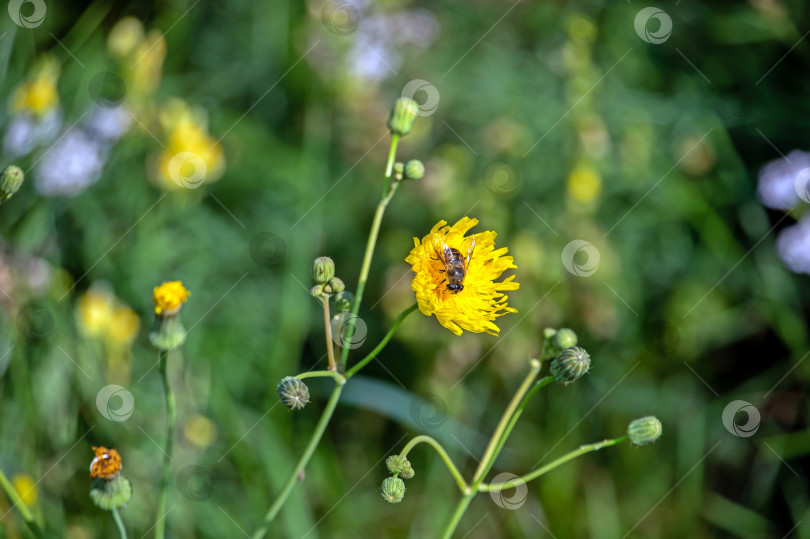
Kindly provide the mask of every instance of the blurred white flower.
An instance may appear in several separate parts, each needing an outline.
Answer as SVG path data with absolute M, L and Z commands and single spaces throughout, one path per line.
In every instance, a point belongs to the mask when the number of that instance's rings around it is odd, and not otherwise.
M 92 110 L 86 126 L 88 131 L 101 140 L 113 142 L 118 140 L 130 129 L 132 122 L 132 117 L 124 106 L 120 105 L 115 107 L 103 107 L 97 106 Z
M 790 270 L 796 273 L 806 273 L 810 274 L 810 215 L 805 215 L 798 223 L 782 230 L 779 234 L 777 238 L 776 244 L 779 256 Z
M 66 132 L 42 157 L 33 170 L 35 188 L 42 196 L 75 196 L 98 180 L 107 157 L 107 144 L 95 138 L 81 128 L 76 127 Z
M 771 209 L 786 210 L 792 209 L 800 200 L 795 184 L 797 175 L 804 169 L 810 168 L 810 153 L 794 150 L 783 158 L 777 159 L 768 163 L 760 170 L 757 190 L 758 196 L 763 205 Z
M 51 142 L 59 131 L 62 125 L 62 118 L 61 111 L 57 108 L 48 112 L 40 118 L 30 114 L 21 114 L 13 116 L 3 139 L 3 152 L 12 157 L 27 155 L 37 147 Z

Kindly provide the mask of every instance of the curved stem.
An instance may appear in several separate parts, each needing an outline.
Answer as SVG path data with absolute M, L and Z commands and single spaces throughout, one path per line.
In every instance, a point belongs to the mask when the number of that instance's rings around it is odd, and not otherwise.
M 271 523 L 277 515 L 295 485 L 298 481 L 299 475 L 308 463 L 323 435 L 335 409 L 341 393 L 343 389 L 343 385 L 336 384 L 331 396 L 319 420 L 304 452 L 299 459 L 277 498 L 271 506 L 265 516 L 260 527 L 251 535 L 252 539 L 260 539 L 264 537 Z
M 336 384 L 341 385 L 345 384 L 346 380 L 344 376 L 337 372 L 328 370 L 319 370 L 315 371 L 310 371 L 299 374 L 294 377 L 300 379 L 322 377 L 329 377 L 333 378 Z
M 0 485 L 12 503 L 9 512 L 12 508 L 16 507 L 20 514 L 23 518 L 31 531 L 37 538 L 45 536 L 34 520 L 33 516 L 26 505 L 22 500 L 14 487 L 1 469 L 0 472 Z
M 545 466 L 525 475 L 503 483 L 489 484 L 482 483 L 478 485 L 479 492 L 498 491 L 503 490 L 524 484 L 537 478 L 559 466 L 583 454 L 596 451 L 606 447 L 629 441 L 629 436 L 624 436 L 619 438 L 611 439 L 587 445 L 582 446 L 576 450 L 570 452 Z
M 524 409 L 533 396 L 542 388 L 554 381 L 553 376 L 546 376 L 535 383 L 531 390 L 528 391 L 520 405 L 512 417 L 495 451 L 495 456 L 499 455 L 501 450 L 522 413 Z
M 470 494 L 471 490 L 441 444 L 432 437 L 425 435 L 421 435 L 411 439 L 399 454 L 405 458 L 413 448 L 420 443 L 426 443 L 435 449 L 444 462 L 450 472 L 453 476 L 462 493 L 466 495 Z
M 463 515 L 478 490 L 483 479 L 491 468 L 500 449 L 503 445 L 509 424 L 528 391 L 530 386 L 538 374 L 541 367 L 541 361 L 533 359 L 530 364 L 530 370 L 523 382 L 516 392 L 500 420 L 475 473 L 470 487 L 472 491 L 461 499 L 446 528 L 443 535 L 445 539 L 451 538 Z
M 328 359 L 328 371 L 336 371 L 336 366 L 331 327 L 331 320 L 329 304 L 329 299 L 326 298 L 321 300 L 323 307 L 324 320 L 326 344 Z
M 122 539 L 127 539 L 126 531 L 123 523 L 117 510 L 114 507 L 111 511 L 114 520 L 118 528 L 120 535 Z
M 417 308 L 418 304 L 415 303 L 400 313 L 392 326 L 384 337 L 376 347 L 368 354 L 344 374 L 347 380 L 348 379 L 355 374 L 376 357 L 376 356 L 385 346 L 390 340 L 399 326 L 409 314 L 410 314 Z
M 350 336 L 354 326 L 354 320 L 358 315 L 374 252 L 383 216 L 388 203 L 396 191 L 399 182 L 390 182 L 396 155 L 396 151 L 399 139 L 399 135 L 392 135 L 386 167 L 385 180 L 382 197 L 376 209 L 368 239 L 359 277 L 351 312 L 351 316 L 348 320 L 347 330 Z M 345 370 L 348 358 L 349 348 L 343 348 L 341 352 L 340 370 Z
M 174 441 L 175 422 L 176 420 L 175 399 L 169 383 L 167 371 L 167 365 L 168 351 L 159 351 L 159 368 L 163 383 L 166 404 L 167 416 L 167 436 L 165 450 L 163 470 L 155 528 L 155 539 L 163 539 L 165 535 L 166 510 L 168 495 L 168 489 Z

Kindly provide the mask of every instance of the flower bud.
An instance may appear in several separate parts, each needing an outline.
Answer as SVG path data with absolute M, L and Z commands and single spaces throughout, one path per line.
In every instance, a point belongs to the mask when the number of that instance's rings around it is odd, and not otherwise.
M 627 433 L 632 443 L 637 446 L 640 446 L 655 442 L 662 435 L 662 424 L 655 416 L 647 416 L 634 420 L 629 424 Z
M 149 342 L 157 349 L 164 352 L 172 350 L 182 345 L 185 341 L 187 332 L 181 322 L 179 314 L 171 315 L 155 315 L 155 321 L 149 334 Z
M 390 455 L 386 460 L 386 465 L 389 471 L 393 474 L 400 474 L 407 469 L 411 467 L 410 463 L 406 457 L 399 455 Z
M 396 180 L 400 181 L 404 179 L 405 169 L 405 165 L 400 162 L 396 162 L 393 167 L 393 175 Z
M 24 173 L 17 165 L 10 165 L 5 167 L 0 174 L 0 202 L 8 199 L 14 195 L 21 187 L 24 181 Z
M 423 178 L 425 174 L 425 167 L 423 163 L 419 160 L 409 160 L 405 165 L 405 179 L 413 180 L 417 180 Z
M 109 511 L 120 509 L 126 506 L 132 498 L 133 489 L 129 480 L 120 474 L 111 479 L 96 478 L 91 485 L 90 496 L 94 504 L 101 509 Z
M 394 504 L 401 502 L 404 497 L 406 489 L 403 480 L 397 477 L 388 477 L 383 482 L 381 486 L 381 496 L 387 503 Z
M 324 285 L 324 292 L 327 294 L 332 295 L 345 290 L 345 284 L 340 278 L 334 277 L 328 283 Z
M 571 347 L 576 346 L 577 342 L 577 335 L 573 330 L 566 328 L 561 328 L 553 335 L 552 342 L 561 352 Z
M 578 379 L 588 371 L 590 364 L 590 357 L 586 350 L 578 346 L 574 346 L 565 350 L 552 361 L 550 369 L 553 378 L 558 382 L 568 385 Z
M 322 301 L 328 300 L 329 296 L 325 291 L 326 285 L 322 284 L 317 284 L 312 287 L 310 292 L 313 297 Z
M 337 312 L 347 312 L 351 310 L 354 299 L 354 295 L 350 292 L 344 290 L 335 294 L 334 298 L 333 298 L 335 306 Z
M 419 106 L 413 99 L 405 98 L 398 98 L 395 103 L 388 122 L 388 126 L 393 135 L 406 136 L 411 130 L 419 111 Z
M 547 360 L 552 359 L 559 355 L 562 351 L 554 345 L 553 338 L 557 331 L 553 328 L 545 328 L 543 331 L 544 344 L 543 351 L 543 355 L 542 359 Z
M 415 473 L 415 472 L 412 466 L 408 465 L 403 471 L 399 473 L 399 477 L 403 479 L 410 479 L 414 477 Z
M 308 387 L 302 381 L 295 377 L 288 376 L 281 380 L 277 387 L 277 393 L 282 403 L 287 407 L 293 410 L 299 410 L 304 408 L 309 401 L 310 397 Z
M 313 267 L 313 280 L 317 283 L 324 284 L 330 281 L 335 275 L 335 266 L 333 260 L 328 257 L 319 257 L 314 260 Z

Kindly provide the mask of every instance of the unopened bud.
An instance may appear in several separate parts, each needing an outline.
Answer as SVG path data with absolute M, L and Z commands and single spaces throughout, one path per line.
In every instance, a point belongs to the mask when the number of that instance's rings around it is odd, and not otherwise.
M 400 455 L 390 455 L 386 460 L 386 465 L 389 471 L 393 474 L 400 474 L 407 469 L 411 467 L 409 460 L 405 457 Z
M 642 446 L 656 441 L 662 435 L 662 424 L 655 416 L 647 416 L 635 420 L 630 423 L 627 433 L 632 443 L 637 446 Z
M 380 492 L 382 497 L 387 503 L 394 504 L 401 502 L 404 497 L 406 488 L 403 480 L 397 477 L 388 477 L 382 483 Z
M 343 281 L 337 277 L 333 277 L 329 282 L 324 285 L 324 292 L 330 296 L 337 293 L 345 290 L 345 285 Z
M 288 376 L 281 380 L 277 387 L 277 393 L 282 403 L 289 408 L 293 410 L 299 410 L 305 407 L 308 402 L 310 397 L 308 388 L 299 378 Z
M 578 346 L 574 346 L 565 350 L 552 361 L 550 369 L 552 375 L 555 380 L 567 386 L 588 372 L 591 360 L 589 355 L 586 350 Z
M 425 174 L 425 167 L 423 163 L 419 160 L 409 160 L 405 165 L 404 173 L 405 179 L 413 180 L 417 180 L 423 178 Z
M 566 328 L 560 328 L 554 335 L 552 339 L 553 344 L 561 351 L 563 351 L 571 347 L 576 346 L 577 342 L 577 335 L 573 330 Z
M 5 167 L 0 174 L 0 202 L 8 199 L 18 191 L 24 182 L 24 173 L 17 165 L 10 165 Z
M 344 290 L 335 294 L 333 298 L 335 308 L 338 313 L 343 312 L 347 312 L 351 310 L 354 297 L 352 293 Z
M 419 106 L 413 99 L 405 98 L 398 98 L 395 103 L 388 122 L 388 126 L 393 135 L 406 136 L 411 130 L 415 120 L 419 112 Z
M 335 266 L 333 260 L 328 257 L 319 257 L 314 260 L 313 267 L 313 280 L 317 283 L 324 284 L 330 281 L 335 275 Z

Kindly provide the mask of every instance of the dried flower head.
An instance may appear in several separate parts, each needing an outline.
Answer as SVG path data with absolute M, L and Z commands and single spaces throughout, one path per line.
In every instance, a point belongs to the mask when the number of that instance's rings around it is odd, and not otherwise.
M 120 455 L 116 449 L 109 449 L 103 446 L 98 447 L 94 446 L 93 449 L 95 456 L 90 465 L 90 477 L 106 479 L 111 479 L 118 475 L 122 468 L 122 460 Z

